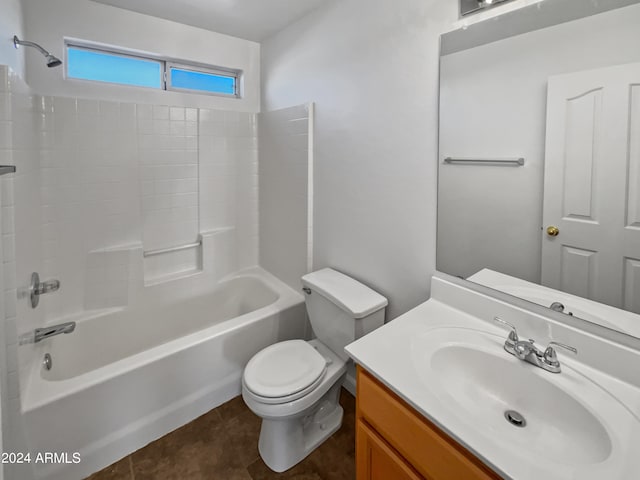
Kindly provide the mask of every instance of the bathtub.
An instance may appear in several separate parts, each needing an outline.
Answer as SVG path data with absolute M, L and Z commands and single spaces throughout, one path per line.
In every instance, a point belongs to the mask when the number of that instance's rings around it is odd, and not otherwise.
M 154 308 L 134 308 L 106 310 L 63 321 L 76 320 L 76 332 L 42 341 L 40 359 L 48 352 L 52 359 L 52 368 L 48 372 L 40 364 L 33 367 L 23 399 L 24 426 L 31 452 L 80 453 L 81 463 L 33 465 L 37 478 L 68 480 L 81 479 L 106 466 L 240 394 L 242 370 L 249 359 L 262 348 L 279 341 L 304 337 L 307 330 L 303 296 L 261 269 L 253 269 L 223 282 L 211 293 L 168 304 L 161 303 Z

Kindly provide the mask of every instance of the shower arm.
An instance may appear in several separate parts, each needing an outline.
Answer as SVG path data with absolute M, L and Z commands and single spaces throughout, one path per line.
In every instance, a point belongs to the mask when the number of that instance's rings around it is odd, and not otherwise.
M 48 56 L 51 54 L 42 47 L 36 43 L 19 39 L 16 35 L 13 38 L 14 45 L 17 49 L 20 45 L 24 46 L 28 46 L 33 47 L 40 51 L 44 56 Z
M 16 49 L 20 46 L 26 46 L 34 48 L 40 52 L 46 59 L 46 63 L 47 67 L 56 67 L 62 64 L 62 61 L 53 55 L 38 44 L 37 43 L 24 40 L 20 40 L 15 34 L 13 40 L 14 46 Z

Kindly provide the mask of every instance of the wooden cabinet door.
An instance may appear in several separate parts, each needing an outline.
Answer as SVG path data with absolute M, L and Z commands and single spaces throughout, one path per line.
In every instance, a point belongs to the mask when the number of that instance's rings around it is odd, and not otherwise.
M 377 434 L 362 421 L 358 421 L 356 427 L 356 480 L 422 480 L 422 477 L 415 473 L 411 467 Z
M 363 369 L 358 366 L 356 408 L 357 422 L 356 433 L 357 453 L 357 480 L 387 480 L 425 478 L 432 480 L 497 480 L 501 478 L 463 447 L 418 413 Z

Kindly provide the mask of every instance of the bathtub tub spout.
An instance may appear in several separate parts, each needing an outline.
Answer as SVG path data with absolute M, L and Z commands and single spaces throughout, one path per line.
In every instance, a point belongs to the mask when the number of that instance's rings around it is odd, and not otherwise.
M 61 334 L 66 334 L 71 333 L 75 330 L 76 324 L 75 322 L 68 322 L 57 325 L 49 327 L 43 328 L 39 328 L 35 329 L 34 336 L 34 343 L 37 343 L 47 338 Z

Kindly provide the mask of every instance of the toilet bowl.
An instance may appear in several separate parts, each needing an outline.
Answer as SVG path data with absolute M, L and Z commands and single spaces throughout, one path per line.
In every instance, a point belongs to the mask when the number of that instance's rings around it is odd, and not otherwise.
M 244 370 L 242 385 L 242 396 L 248 407 L 262 419 L 262 423 L 258 448 L 261 456 L 267 466 L 276 472 L 282 472 L 296 465 L 337 430 L 342 424 L 343 410 L 339 403 L 340 388 L 346 375 L 348 358 L 343 349 L 349 343 L 383 324 L 387 299 L 357 281 L 332 269 L 324 269 L 302 277 L 310 322 L 317 338 L 311 341 L 293 340 L 277 343 L 262 350 L 251 359 Z
M 258 447 L 261 456 L 267 465 L 276 472 L 283 472 L 302 460 L 329 436 L 339 429 L 342 421 L 343 411 L 338 402 L 341 384 L 346 374 L 346 363 L 317 340 L 310 341 L 294 340 L 305 345 L 319 356 L 323 360 L 322 372 L 307 385 L 303 386 L 303 382 L 293 380 L 288 387 L 284 381 L 284 376 L 277 378 L 274 384 L 281 388 L 279 396 L 265 396 L 255 391 L 268 384 L 269 380 L 256 385 L 251 381 L 252 376 L 244 374 L 243 378 L 242 395 L 245 402 L 252 411 L 263 419 Z M 299 360 L 303 364 L 306 359 L 291 356 L 289 367 L 294 367 Z M 255 369 L 268 369 L 270 364 L 268 358 Z M 250 372 L 254 369 L 248 365 L 244 372 Z M 296 377 L 298 372 L 292 372 L 291 378 Z M 315 372 L 306 378 L 313 378 Z

